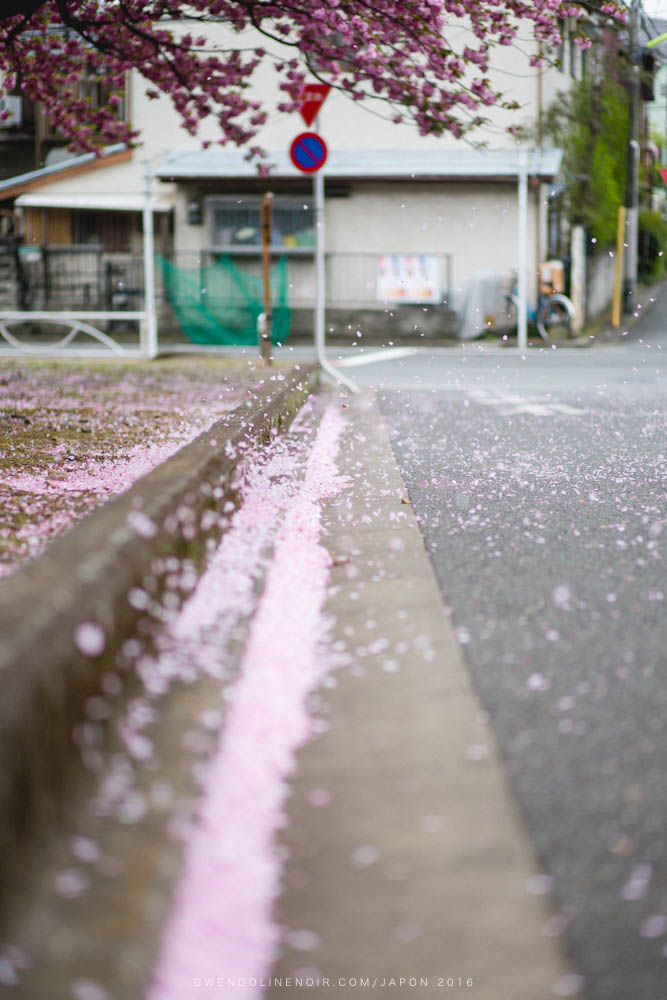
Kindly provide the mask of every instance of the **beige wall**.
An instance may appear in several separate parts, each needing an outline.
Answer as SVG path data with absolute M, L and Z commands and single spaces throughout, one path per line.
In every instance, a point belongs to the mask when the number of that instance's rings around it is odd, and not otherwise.
M 495 183 L 439 182 L 425 183 L 407 182 L 403 185 L 386 183 L 353 185 L 350 198 L 330 200 L 327 205 L 327 248 L 329 252 L 349 252 L 450 254 L 452 258 L 454 290 L 459 289 L 474 272 L 492 270 L 506 275 L 516 267 L 518 260 L 518 202 L 516 185 Z M 537 260 L 540 207 L 540 198 L 531 192 L 528 204 L 528 261 Z
M 452 292 L 461 292 L 467 281 L 475 272 L 492 271 L 506 278 L 518 264 L 518 208 L 517 187 L 514 183 L 424 182 L 362 182 L 351 185 L 349 197 L 337 197 L 326 200 L 326 247 L 331 269 L 335 267 L 338 286 L 359 285 L 361 272 L 374 282 L 375 256 L 386 254 L 430 254 L 451 256 Z M 531 190 L 528 201 L 528 227 L 529 293 L 533 300 L 537 262 L 543 254 L 547 185 Z M 178 198 L 176 221 L 177 251 L 197 250 L 208 247 L 209 233 L 207 225 L 192 227 L 180 224 L 185 217 L 186 193 Z M 291 299 L 300 303 L 313 299 L 312 258 L 294 258 L 290 259 Z M 246 266 L 260 258 L 246 258 Z M 443 262 L 443 277 L 447 265 Z
M 492 123 L 475 134 L 475 138 L 488 143 L 490 148 L 501 148 L 514 145 L 506 130 L 512 123 L 534 127 L 540 86 L 545 104 L 552 100 L 557 91 L 569 86 L 569 74 L 548 66 L 540 70 L 529 66 L 530 57 L 538 50 L 523 28 L 515 46 L 494 48 L 489 75 L 494 85 L 503 91 L 506 98 L 518 101 L 522 109 L 512 112 L 494 106 L 485 110 Z M 334 90 L 328 97 L 322 113 L 321 128 L 331 147 L 338 149 L 407 149 L 457 147 L 459 143 L 449 136 L 430 138 L 421 137 L 413 126 L 392 123 L 389 109 L 381 102 L 371 100 L 364 104 L 354 102 Z M 192 137 L 181 128 L 179 119 L 166 98 L 147 100 L 143 82 L 135 75 L 131 86 L 132 125 L 140 129 L 144 143 L 151 154 L 160 157 L 174 149 L 198 148 L 202 139 L 215 141 L 220 137 L 214 119 L 205 120 L 200 126 L 200 137 Z M 285 150 L 293 137 L 305 127 L 299 115 L 277 112 L 274 107 L 282 98 L 278 85 L 278 76 L 268 58 L 255 73 L 250 94 L 264 101 L 270 119 L 256 140 L 268 150 Z M 208 25 L 207 31 L 221 47 L 251 47 L 259 43 L 282 57 L 294 55 L 291 50 L 265 40 L 255 32 L 232 33 L 220 25 Z M 447 29 L 447 37 L 456 49 L 472 39 L 464 27 L 453 25 Z
M 216 141 L 220 135 L 213 119 L 202 122 L 198 137 L 190 136 L 183 128 L 168 99 L 149 100 L 145 94 L 146 84 L 134 73 L 129 90 L 132 125 L 140 130 L 139 146 L 130 162 L 44 186 L 43 191 L 86 194 L 116 192 L 139 194 L 144 190 L 144 161 L 147 157 L 155 167 L 172 150 L 199 148 L 202 140 Z M 461 143 L 447 135 L 437 138 L 421 137 L 413 126 L 395 124 L 388 119 L 389 113 L 383 104 L 370 101 L 367 106 L 356 103 L 335 91 L 328 96 L 320 125 L 331 150 L 372 149 L 461 149 Z M 493 122 L 475 137 L 488 143 L 489 148 L 512 148 L 515 142 L 506 130 L 511 123 L 534 126 L 539 91 L 538 77 L 541 72 L 541 91 L 545 106 L 559 89 L 569 84 L 570 76 L 555 69 L 539 71 L 529 66 L 529 57 L 535 50 L 535 43 L 521 37 L 515 47 L 497 47 L 493 52 L 491 78 L 504 92 L 506 97 L 519 101 L 522 110 L 510 113 L 495 106 L 486 110 Z M 286 150 L 294 136 L 305 127 L 298 113 L 289 115 L 271 110 L 280 99 L 275 70 L 267 60 L 255 75 L 251 95 L 265 100 L 270 119 L 256 140 L 268 150 Z M 207 30 L 220 46 L 248 46 L 266 43 L 254 31 L 235 35 L 222 26 L 208 25 Z M 470 38 L 462 27 L 448 27 L 448 37 L 457 47 Z M 156 183 L 156 191 L 162 199 L 174 199 L 174 185 Z M 271 43 L 270 49 L 280 55 L 280 46 Z

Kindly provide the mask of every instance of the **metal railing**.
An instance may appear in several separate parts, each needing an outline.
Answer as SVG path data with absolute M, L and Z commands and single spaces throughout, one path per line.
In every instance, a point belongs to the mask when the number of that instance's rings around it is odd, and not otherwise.
M 20 250 L 17 304 L 22 311 L 78 310 L 137 311 L 144 308 L 144 269 L 142 255 L 106 251 L 98 246 L 61 248 L 29 247 Z M 407 259 L 436 261 L 434 282 L 437 288 L 437 304 L 446 304 L 451 300 L 452 280 L 452 254 L 437 254 L 357 252 L 336 251 L 326 254 L 327 307 L 374 308 L 384 300 L 379 296 L 378 275 L 378 258 Z M 289 304 L 294 307 L 312 307 L 314 299 L 314 263 L 312 257 L 288 258 L 289 288 Z M 197 270 L 202 274 L 199 285 L 202 296 L 206 295 L 205 268 L 220 255 L 210 251 L 169 254 L 170 262 L 196 276 Z M 234 262 L 248 274 L 260 274 L 262 261 L 244 255 Z M 165 300 L 159 267 L 156 272 L 156 293 L 158 304 Z M 405 302 L 416 301 L 407 296 Z
M 97 246 L 57 248 L 28 246 L 18 248 L 15 258 L 12 294 L 4 296 L 13 303 L 0 312 L 0 339 L 17 353 L 43 355 L 62 353 L 72 345 L 80 352 L 82 346 L 72 343 L 82 334 L 89 343 L 83 350 L 123 355 L 147 352 L 147 316 L 144 289 L 143 257 L 125 253 L 106 252 Z
M 38 352 L 55 350 L 70 343 L 80 332 L 96 339 L 100 348 L 116 350 L 119 342 L 128 342 L 126 329 L 138 327 L 142 341 L 146 314 L 144 287 L 144 256 L 136 253 L 109 251 L 93 245 L 81 247 L 20 247 L 16 256 L 14 305 L 0 314 L 0 338 L 17 350 L 22 349 L 22 336 L 28 326 L 29 339 Z M 326 308 L 342 310 L 383 309 L 390 305 L 428 303 L 437 307 L 451 303 L 453 255 L 335 251 L 326 254 Z M 287 256 L 288 280 L 287 305 L 292 309 L 313 310 L 315 300 L 315 264 L 313 256 Z M 190 275 L 189 290 L 202 305 L 209 294 L 205 269 L 221 255 L 207 250 L 169 254 L 169 262 Z M 418 298 L 418 283 L 400 298 L 400 284 L 410 272 L 410 262 L 428 272 L 428 298 Z M 236 267 L 246 275 L 261 274 L 261 258 L 245 255 L 233 257 Z M 231 309 L 242 308 L 248 303 L 241 288 L 231 283 L 225 287 L 225 302 Z M 389 286 L 380 273 L 388 260 L 396 270 L 396 298 L 382 297 Z M 160 266 L 155 268 L 155 301 L 158 309 L 169 305 Z M 65 326 L 69 332 L 54 341 L 52 326 Z M 164 329 L 176 323 L 163 308 Z M 282 256 L 276 248 L 274 259 Z
M 144 304 L 144 276 L 143 259 L 140 255 L 118 252 L 107 252 L 97 246 L 59 248 L 37 247 L 22 248 L 19 254 L 19 307 L 25 311 L 90 310 L 141 310 Z

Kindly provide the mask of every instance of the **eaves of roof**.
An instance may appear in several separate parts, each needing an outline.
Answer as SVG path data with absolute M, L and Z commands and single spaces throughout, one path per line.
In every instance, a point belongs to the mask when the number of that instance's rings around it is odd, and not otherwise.
M 92 170 L 113 165 L 131 159 L 132 150 L 124 144 L 116 144 L 105 149 L 100 154 L 90 153 L 75 156 L 61 162 L 19 175 L 14 176 L 0 181 L 0 200 L 12 198 L 57 180 L 68 178 Z
M 359 179 L 372 180 L 463 180 L 506 181 L 515 180 L 520 174 L 520 153 L 519 149 L 495 150 L 472 150 L 467 148 L 458 150 L 392 151 L 345 150 L 331 152 L 322 171 L 328 179 L 347 180 Z M 159 179 L 167 181 L 226 179 L 250 179 L 258 177 L 256 164 L 247 161 L 242 151 L 217 148 L 183 151 L 173 151 L 160 162 L 155 174 Z M 562 159 L 562 149 L 538 149 L 526 151 L 526 168 L 529 176 L 550 180 L 557 175 Z M 266 162 L 272 166 L 270 176 L 281 179 L 305 177 L 292 163 L 284 151 L 269 154 Z

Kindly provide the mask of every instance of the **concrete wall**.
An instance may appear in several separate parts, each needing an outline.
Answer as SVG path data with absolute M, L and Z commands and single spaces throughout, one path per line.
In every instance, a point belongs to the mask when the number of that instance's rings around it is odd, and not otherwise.
M 375 256 L 387 254 L 418 254 L 441 255 L 441 288 L 461 292 L 466 282 L 475 272 L 492 270 L 508 275 L 518 264 L 517 188 L 513 183 L 431 181 L 407 181 L 401 182 L 360 181 L 351 185 L 347 197 L 327 198 L 325 204 L 326 248 L 330 281 L 336 288 L 336 298 L 352 306 L 374 298 Z M 205 211 L 203 226 L 187 225 L 187 200 L 191 190 L 184 184 L 175 197 L 175 249 L 180 255 L 210 249 L 210 224 Z M 544 253 L 547 185 L 530 191 L 528 205 L 528 260 L 537 262 Z M 301 306 L 307 304 L 314 295 L 312 257 L 288 256 L 290 269 L 290 299 Z M 246 267 L 258 268 L 259 256 L 246 259 Z
M 513 185 L 494 182 L 408 182 L 402 183 L 390 182 L 354 184 L 349 198 L 330 200 L 327 206 L 327 247 L 330 252 L 370 251 L 377 253 L 447 253 L 452 255 L 454 287 L 458 288 L 474 271 L 493 270 L 509 271 L 517 266 L 517 188 Z M 535 259 L 537 226 L 535 197 L 529 198 L 529 260 Z
M 592 321 L 602 312 L 611 307 L 613 296 L 616 262 L 615 258 L 606 253 L 593 256 L 587 260 L 586 269 L 585 314 L 587 321 Z

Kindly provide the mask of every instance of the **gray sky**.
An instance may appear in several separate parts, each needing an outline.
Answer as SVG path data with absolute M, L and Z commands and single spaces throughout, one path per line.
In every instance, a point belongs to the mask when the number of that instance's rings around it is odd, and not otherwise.
M 644 9 L 647 14 L 653 17 L 659 17 L 667 19 L 667 0 L 644 0 Z

